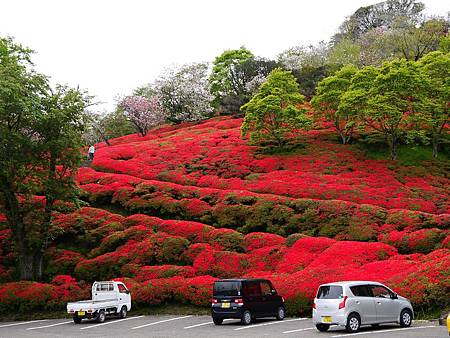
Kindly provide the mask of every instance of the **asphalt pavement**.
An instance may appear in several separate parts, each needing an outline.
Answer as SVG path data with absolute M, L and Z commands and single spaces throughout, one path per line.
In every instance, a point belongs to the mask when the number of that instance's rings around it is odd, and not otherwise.
M 19 322 L 0 322 L 0 338 L 6 338 L 37 337 L 41 338 L 68 337 L 156 337 L 160 338 L 173 337 L 199 338 L 206 337 L 280 337 L 287 338 L 292 337 L 313 338 L 317 337 L 328 338 L 348 337 L 363 338 L 389 338 L 393 337 L 406 338 L 431 338 L 448 337 L 446 326 L 438 326 L 437 323 L 425 321 L 416 321 L 411 328 L 401 328 L 397 325 L 382 325 L 376 328 L 370 327 L 363 327 L 359 333 L 349 334 L 341 327 L 333 327 L 327 332 L 323 333 L 316 330 L 310 318 L 286 318 L 283 322 L 269 319 L 259 320 L 248 326 L 242 326 L 238 320 L 227 320 L 220 326 L 213 325 L 210 316 L 130 316 L 124 319 L 108 318 L 102 325 L 92 321 L 84 321 L 80 324 L 76 324 L 70 319 L 54 319 Z

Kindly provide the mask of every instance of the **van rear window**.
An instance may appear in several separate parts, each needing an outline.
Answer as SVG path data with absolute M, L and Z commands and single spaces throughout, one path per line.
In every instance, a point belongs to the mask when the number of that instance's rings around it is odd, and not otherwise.
M 318 299 L 336 299 L 343 298 L 343 290 L 342 286 L 333 285 L 330 285 L 326 286 L 321 286 L 318 291 L 317 296 Z
M 227 281 L 223 282 L 218 282 L 214 283 L 214 288 L 213 292 L 214 296 L 240 296 L 241 294 L 241 283 L 239 282 Z

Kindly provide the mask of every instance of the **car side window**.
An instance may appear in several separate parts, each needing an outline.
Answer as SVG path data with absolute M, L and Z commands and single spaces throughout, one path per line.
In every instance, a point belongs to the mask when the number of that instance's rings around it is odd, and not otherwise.
M 260 286 L 259 283 L 251 282 L 245 284 L 245 292 L 247 296 L 260 296 L 261 294 Z
M 378 285 L 373 285 L 371 286 L 373 297 L 384 298 L 391 298 L 391 292 L 386 288 L 382 286 Z
M 369 287 L 368 285 L 357 285 L 359 286 L 354 286 L 350 287 L 351 292 L 356 296 L 359 297 L 370 297 L 372 296 L 370 292 Z
M 259 283 L 261 284 L 261 292 L 263 296 L 270 295 L 271 295 L 271 293 L 272 287 L 268 284 L 270 283 L 264 282 Z

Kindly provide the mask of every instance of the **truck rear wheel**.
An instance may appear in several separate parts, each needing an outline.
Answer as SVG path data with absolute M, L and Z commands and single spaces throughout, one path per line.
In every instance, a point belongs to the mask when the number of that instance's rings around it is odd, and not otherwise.
M 75 316 L 74 315 L 73 320 L 75 324 L 80 324 L 82 320 L 82 318 Z
M 126 306 L 122 306 L 122 307 L 119 313 L 119 318 L 123 319 L 126 318 L 127 314 L 127 308 Z
M 105 311 L 101 310 L 98 315 L 97 318 L 97 322 L 99 323 L 103 323 L 105 321 L 106 317 Z

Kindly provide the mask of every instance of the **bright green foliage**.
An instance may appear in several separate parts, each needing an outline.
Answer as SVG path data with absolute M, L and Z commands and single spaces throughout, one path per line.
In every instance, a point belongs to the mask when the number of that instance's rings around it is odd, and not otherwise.
M 391 159 L 396 159 L 398 142 L 410 133 L 415 137 L 422 136 L 410 128 L 411 124 L 420 122 L 421 116 L 418 112 L 422 111 L 423 105 L 426 100 L 426 88 L 428 84 L 428 79 L 417 63 L 412 61 L 407 61 L 403 59 L 384 63 L 381 68 L 366 67 L 357 73 L 352 80 L 350 88 L 343 96 L 338 111 L 357 115 L 364 125 L 381 134 L 389 146 Z
M 243 136 L 250 132 L 251 141 L 256 143 L 267 142 L 275 143 L 280 148 L 285 142 L 286 133 L 295 128 L 303 128 L 309 126 L 310 122 L 306 115 L 306 111 L 297 106 L 305 102 L 304 97 L 299 91 L 299 87 L 294 77 L 291 72 L 277 68 L 270 73 L 266 80 L 261 86 L 258 93 L 246 104 L 240 108 L 245 114 L 244 121 L 241 128 Z
M 420 64 L 430 80 L 430 84 L 427 88 L 427 100 L 422 113 L 429 127 L 431 135 L 431 141 L 433 149 L 433 156 L 437 158 L 439 142 L 445 141 L 442 136 L 446 126 L 449 122 L 450 114 L 449 110 L 450 94 L 450 53 L 444 53 L 440 51 L 436 51 L 428 54 L 420 60 Z
M 6 215 L 8 225 L 12 232 L 21 278 L 26 279 L 41 278 L 43 254 L 51 237 L 51 219 L 59 201 L 67 201 L 74 198 L 76 191 L 73 176 L 81 160 L 82 133 L 84 128 L 84 109 L 90 99 L 77 90 L 59 86 L 53 92 L 48 84 L 46 77 L 34 72 L 30 60 L 31 51 L 15 43 L 10 39 L 0 39 L 0 212 Z
M 343 67 L 332 76 L 326 78 L 319 83 L 316 90 L 317 93 L 311 101 L 311 103 L 315 111 L 320 116 L 324 116 L 326 120 L 333 122 L 335 128 L 341 139 L 343 144 L 345 144 L 349 142 L 352 136 L 356 120 L 354 114 L 350 114 L 343 111 L 338 111 L 338 107 L 342 97 L 350 86 L 350 82 L 353 76 L 358 70 L 357 68 L 351 65 Z
M 251 52 L 244 47 L 237 50 L 228 50 L 224 52 L 214 60 L 212 73 L 210 77 L 210 89 L 211 93 L 214 97 L 213 102 L 213 106 L 218 107 L 223 99 L 231 93 L 236 94 L 240 94 L 239 83 L 239 79 L 236 79 L 234 69 L 238 66 L 253 58 L 254 56 Z

